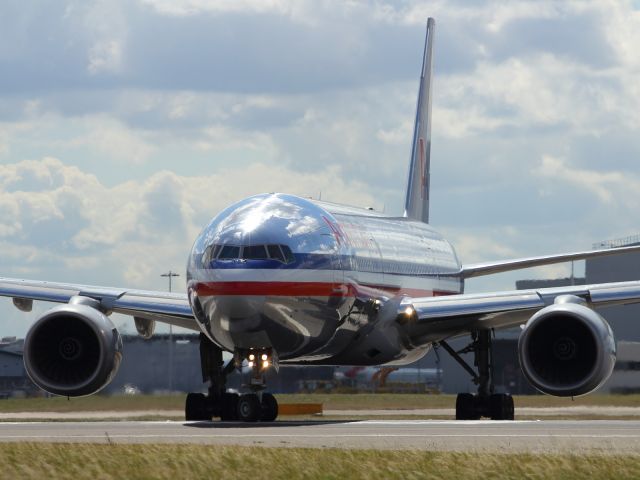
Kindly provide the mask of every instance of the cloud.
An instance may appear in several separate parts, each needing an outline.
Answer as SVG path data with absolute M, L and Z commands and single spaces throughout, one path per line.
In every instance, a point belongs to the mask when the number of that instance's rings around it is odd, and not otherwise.
M 115 160 L 137 163 L 145 162 L 153 154 L 155 147 L 145 137 L 144 131 L 132 131 L 115 119 L 96 116 L 83 119 L 83 125 L 85 132 L 74 138 L 66 145 L 70 147 L 87 147 L 102 153 Z
M 223 14 L 234 13 L 269 13 L 284 14 L 293 11 L 297 2 L 286 0 L 237 0 L 233 1 L 219 0 L 142 0 L 142 3 L 150 6 L 159 12 L 168 15 L 176 15 L 180 16 L 201 14 L 204 13 Z
M 89 49 L 88 69 L 91 74 L 97 74 L 103 72 L 116 72 L 120 70 L 122 64 L 123 48 L 122 44 L 115 40 L 96 43 Z
M 623 202 L 626 206 L 633 205 L 636 209 L 640 204 L 635 193 L 640 190 L 640 180 L 637 175 L 632 175 L 617 171 L 609 171 L 605 172 L 572 167 L 568 165 L 565 159 L 544 155 L 540 165 L 534 172 L 537 175 L 550 178 L 555 182 L 567 183 L 586 190 L 594 194 L 601 203 L 608 207 L 620 207 Z
M 91 271 L 98 263 L 116 279 L 120 269 L 134 260 L 128 253 L 135 252 L 135 263 L 146 272 L 160 260 L 183 264 L 195 236 L 210 218 L 229 204 L 250 195 L 267 191 L 283 191 L 306 196 L 323 192 L 323 196 L 339 201 L 362 205 L 376 205 L 375 201 L 362 182 L 343 180 L 339 167 L 312 173 L 295 173 L 286 168 L 253 163 L 242 171 L 227 169 L 212 175 L 185 177 L 166 171 L 159 172 L 144 181 L 129 181 L 109 187 L 98 181 L 96 177 L 52 158 L 39 161 L 27 161 L 0 167 L 0 210 L 5 214 L 0 229 L 6 252 L 22 251 L 30 246 L 33 250 L 26 263 L 34 267 L 41 263 L 46 266 L 81 269 L 77 256 L 85 258 Z M 138 288 L 142 279 L 132 275 Z M 16 261 L 22 260 L 22 255 L 15 255 Z
M 116 1 L 46 1 L 33 6 L 9 2 L 0 17 L 0 70 L 0 241 L 6 273 L 23 276 L 163 288 L 164 283 L 152 284 L 158 271 L 180 268 L 198 231 L 218 209 L 251 193 L 280 190 L 376 207 L 394 215 L 401 213 L 426 18 L 437 18 L 434 98 L 433 102 L 431 219 L 452 238 L 465 262 L 587 248 L 601 239 L 637 234 L 637 160 L 640 154 L 639 13 L 625 2 L 573 2 L 347 1 Z M 491 284 L 496 288 L 512 288 L 511 276 Z

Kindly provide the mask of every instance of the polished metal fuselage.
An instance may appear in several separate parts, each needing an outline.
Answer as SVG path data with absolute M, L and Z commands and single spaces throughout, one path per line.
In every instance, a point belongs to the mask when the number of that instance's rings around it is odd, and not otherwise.
M 272 349 L 281 362 L 327 364 L 373 364 L 410 362 L 425 354 L 429 345 L 413 344 L 403 326 L 396 321 L 396 315 L 385 314 L 385 305 L 396 302 L 404 296 L 423 297 L 461 293 L 463 289 L 459 263 L 451 245 L 427 224 L 402 218 L 390 217 L 372 211 L 319 202 L 283 194 L 265 194 L 248 198 L 226 209 L 211 221 L 195 242 L 188 262 L 188 288 L 190 303 L 202 330 L 213 342 L 230 351 L 264 348 Z

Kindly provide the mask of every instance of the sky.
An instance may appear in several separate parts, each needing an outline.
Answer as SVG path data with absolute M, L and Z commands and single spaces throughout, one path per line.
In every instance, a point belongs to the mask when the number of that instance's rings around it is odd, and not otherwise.
M 161 273 L 171 269 L 183 275 L 174 280 L 174 290 L 184 291 L 185 260 L 200 229 L 221 209 L 251 194 L 280 191 L 401 214 L 427 17 L 436 18 L 433 102 L 431 224 L 453 242 L 462 263 L 591 249 L 597 241 L 639 234 L 640 148 L 640 12 L 638 2 L 541 2 L 385 0 L 134 0 L 29 2 L 5 0 L 0 11 L 0 276 L 160 290 L 169 288 Z M 512 290 L 515 279 L 566 276 L 570 267 L 562 265 L 469 281 L 467 291 Z M 0 298 L 1 334 L 23 336 L 32 321 L 50 306 L 39 304 L 27 315 Z M 131 332 L 132 321 L 114 316 L 115 324 Z

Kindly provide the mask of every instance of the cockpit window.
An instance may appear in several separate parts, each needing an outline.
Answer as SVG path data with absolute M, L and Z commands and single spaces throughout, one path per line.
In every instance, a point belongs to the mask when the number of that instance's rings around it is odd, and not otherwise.
M 267 259 L 268 257 L 267 252 L 264 245 L 257 245 L 253 246 L 244 246 L 242 256 L 243 259 Z
M 212 244 L 205 249 L 205 250 L 202 256 L 202 257 L 201 261 L 203 266 L 204 266 L 208 265 L 212 258 L 211 253 L 213 248 Z
M 264 260 L 269 259 L 276 260 L 283 263 L 291 263 L 295 261 L 295 256 L 288 245 L 255 245 L 249 246 L 227 245 L 214 244 L 207 247 L 203 255 L 202 260 L 203 265 L 207 265 L 212 261 L 217 260 L 228 260 L 241 258 L 247 260 Z
M 285 258 L 285 263 L 290 263 L 295 261 L 295 258 L 289 246 L 285 245 L 280 245 L 281 248 Z
M 280 248 L 280 246 L 276 245 L 268 245 L 267 248 L 269 255 L 270 258 L 273 259 L 283 262 L 285 262 L 285 258 Z
M 235 259 L 239 257 L 240 250 L 240 246 L 227 245 L 223 245 L 217 258 L 220 259 Z

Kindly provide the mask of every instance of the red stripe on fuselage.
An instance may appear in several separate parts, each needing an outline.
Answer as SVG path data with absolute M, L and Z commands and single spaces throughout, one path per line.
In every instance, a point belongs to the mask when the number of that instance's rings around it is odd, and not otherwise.
M 413 297 L 422 297 L 439 296 L 456 294 L 458 292 L 437 291 L 377 285 L 356 285 L 340 283 L 316 282 L 267 282 L 245 281 L 236 281 L 232 282 L 205 282 L 195 284 L 194 289 L 199 296 L 282 296 L 305 297 L 345 297 L 391 295 L 405 295 Z

